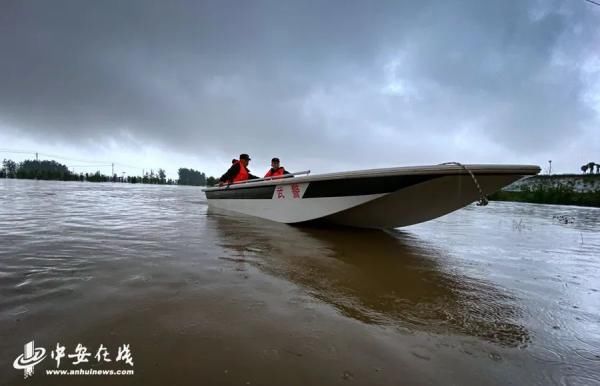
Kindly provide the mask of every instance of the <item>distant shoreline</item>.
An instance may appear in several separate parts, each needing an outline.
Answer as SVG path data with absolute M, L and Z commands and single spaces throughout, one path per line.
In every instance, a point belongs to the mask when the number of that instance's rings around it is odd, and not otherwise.
M 84 183 L 88 183 L 92 185 L 101 184 L 111 184 L 129 186 L 135 185 L 154 186 L 167 186 L 171 187 L 176 186 L 182 186 L 191 187 L 206 188 L 206 185 L 190 185 L 174 183 L 169 184 L 167 183 L 162 184 L 152 183 L 145 183 L 139 182 L 135 183 L 120 181 L 112 182 L 114 181 L 98 181 L 100 182 L 84 180 L 83 181 L 77 180 L 46 179 L 19 178 L 0 178 L 0 182 L 5 180 L 14 181 L 26 181 L 49 182 L 72 183 L 79 184 Z
M 567 205 L 587 207 L 600 207 L 600 174 L 564 174 L 560 175 L 543 175 L 531 177 L 518 181 L 503 189 L 489 196 L 489 199 L 493 201 L 506 201 L 545 204 Z
M 52 180 L 53 181 L 108 182 L 119 183 L 167 185 L 181 185 L 204 186 L 208 184 L 215 185 L 216 178 L 208 176 L 204 173 L 200 171 L 188 168 L 178 168 L 178 179 L 174 180 L 166 177 L 165 169 L 159 168 L 156 173 L 151 169 L 140 176 L 132 175 L 126 176 L 124 171 L 120 178 L 114 171 L 114 163 L 112 175 L 104 175 L 99 170 L 94 173 L 76 173 L 70 170 L 67 166 L 53 160 L 25 160 L 18 163 L 9 159 L 4 159 L 0 171 L 0 179 Z

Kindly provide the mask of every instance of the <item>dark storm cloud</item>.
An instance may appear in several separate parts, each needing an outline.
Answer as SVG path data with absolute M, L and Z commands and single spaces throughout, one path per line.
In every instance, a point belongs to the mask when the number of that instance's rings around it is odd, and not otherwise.
M 235 154 L 241 150 L 278 149 L 277 154 L 298 154 L 310 158 L 336 158 L 350 153 L 398 159 L 398 151 L 417 157 L 425 145 L 434 151 L 448 146 L 448 141 L 462 133 L 516 152 L 537 148 L 553 150 L 561 141 L 574 138 L 597 120 L 596 113 L 583 98 L 598 75 L 582 68 L 598 50 L 600 12 L 578 1 L 465 1 L 403 2 L 234 1 L 197 2 L 101 1 L 4 1 L 0 7 L 0 122 L 39 140 L 49 138 L 67 142 L 92 142 L 108 138 L 135 137 L 138 141 L 190 153 L 216 148 Z

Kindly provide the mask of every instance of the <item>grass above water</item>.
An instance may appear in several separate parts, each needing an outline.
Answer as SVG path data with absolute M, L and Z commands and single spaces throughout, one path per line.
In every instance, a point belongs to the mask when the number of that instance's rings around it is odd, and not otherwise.
M 572 205 L 594 207 L 600 207 L 600 190 L 588 192 L 577 192 L 571 186 L 565 185 L 548 186 L 538 185 L 533 187 L 523 187 L 521 191 L 499 191 L 489 196 L 489 200 L 502 201 L 508 201 L 547 204 Z

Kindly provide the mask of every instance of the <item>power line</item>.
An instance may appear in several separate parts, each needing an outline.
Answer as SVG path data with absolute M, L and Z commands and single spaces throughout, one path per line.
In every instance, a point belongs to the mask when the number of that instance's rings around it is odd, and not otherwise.
M 97 165 L 70 165 L 70 167 L 102 167 L 107 167 L 112 165 L 110 164 L 99 164 Z
M 133 166 L 125 164 L 115 162 L 114 165 L 117 165 L 123 167 L 129 168 L 142 170 L 144 168 L 136 167 L 138 166 Z
M 33 156 L 38 160 L 38 155 L 61 160 L 81 163 L 85 163 L 85 165 L 70 165 L 69 168 L 93 168 L 112 167 L 111 175 L 114 175 L 114 168 L 117 167 L 137 170 L 131 174 L 141 171 L 143 176 L 145 174 L 145 170 L 158 170 L 162 168 L 144 168 L 130 165 L 118 162 L 98 161 L 86 160 L 73 158 L 69 158 L 54 154 L 43 153 L 18 149 L 19 150 L 4 148 L 0 148 L 0 153 L 19 154 L 29 154 Z
M 19 150 L 15 150 L 4 148 L 0 148 L 0 152 L 3 152 L 13 154 L 24 154 L 39 155 L 68 161 L 79 162 L 89 164 L 87 165 L 79 165 L 75 167 L 92 167 L 109 166 L 113 165 L 113 162 L 103 161 L 95 161 L 79 159 L 63 157 L 63 156 L 53 154 L 43 153 L 32 151 Z M 114 164 L 114 165 L 131 169 L 143 170 L 144 168 L 139 167 L 121 163 L 114 162 Z
M 41 155 L 48 157 L 56 158 L 69 161 L 81 162 L 91 164 L 105 164 L 109 162 L 103 161 L 93 161 L 77 159 L 69 158 L 57 155 L 50 154 L 44 153 L 38 153 Z
M 11 153 L 18 154 L 35 154 L 35 152 L 23 151 L 12 151 L 8 149 L 0 149 L 1 152 Z
M 0 151 L 1 152 L 11 153 L 16 154 L 31 154 L 33 155 L 38 154 L 43 156 L 55 158 L 70 161 L 80 162 L 92 164 L 105 164 L 109 162 L 103 161 L 93 161 L 78 159 L 69 158 L 58 155 L 43 153 L 31 151 L 15 150 L 8 149 L 2 148 Z
M 600 6 L 600 3 L 592 0 L 583 0 L 587 2 L 588 2 L 597 6 Z

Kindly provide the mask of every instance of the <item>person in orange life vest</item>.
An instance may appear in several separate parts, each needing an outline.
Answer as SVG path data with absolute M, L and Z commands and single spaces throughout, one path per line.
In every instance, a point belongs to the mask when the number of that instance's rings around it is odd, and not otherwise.
M 271 169 L 265 174 L 264 178 L 270 177 L 277 178 L 281 178 L 282 176 L 290 174 L 290 173 L 280 166 L 280 162 L 279 158 L 276 157 L 272 159 L 271 164 Z
M 246 180 L 251 179 L 257 179 L 258 177 L 251 174 L 248 168 L 249 161 L 251 160 L 248 154 L 241 154 L 239 160 L 232 164 L 228 171 L 220 177 L 219 182 L 219 186 L 223 186 L 223 185 Z

